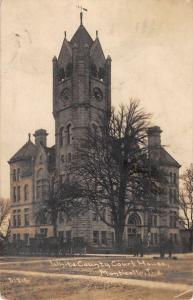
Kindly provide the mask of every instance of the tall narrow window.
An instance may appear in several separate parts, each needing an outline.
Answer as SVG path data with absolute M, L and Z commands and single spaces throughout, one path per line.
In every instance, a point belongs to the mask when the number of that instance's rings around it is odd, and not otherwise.
M 16 191 L 16 187 L 13 187 L 13 202 L 16 202 L 17 200 Z
M 171 188 L 169 191 L 169 199 L 170 205 L 172 203 L 173 199 L 173 193 Z
M 17 201 L 20 201 L 20 186 L 17 186 Z
M 24 211 L 24 225 L 27 226 L 29 225 L 29 208 L 25 208 Z
M 21 226 L 21 210 L 17 210 L 17 225 L 20 226 Z
M 13 210 L 13 227 L 16 227 L 17 225 L 17 219 L 16 210 Z
M 30 200 L 29 199 L 29 187 L 30 186 L 26 185 L 24 187 L 24 201 Z
M 71 124 L 69 124 L 66 129 L 67 135 L 67 144 L 71 144 Z
M 18 168 L 17 171 L 17 180 L 19 181 L 21 176 L 20 172 L 20 168 Z
M 173 177 L 171 171 L 169 174 L 170 181 L 169 179 L 170 183 L 174 182 L 173 181 L 172 178 Z
M 176 184 L 176 174 L 174 172 L 173 176 L 174 184 Z
M 99 231 L 93 231 L 93 243 L 98 244 L 99 244 Z
M 72 76 L 73 67 L 72 63 L 68 63 L 66 67 L 66 77 L 68 78 Z
M 16 181 L 16 169 L 14 169 L 13 172 L 13 181 Z
M 64 129 L 62 126 L 59 130 L 59 145 L 62 146 L 63 146 L 64 142 L 63 144 L 63 137 L 64 139 L 63 135 Z

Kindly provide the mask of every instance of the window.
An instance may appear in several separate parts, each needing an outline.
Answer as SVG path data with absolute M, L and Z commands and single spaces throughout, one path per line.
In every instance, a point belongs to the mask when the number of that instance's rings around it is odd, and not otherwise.
M 20 201 L 20 186 L 17 186 L 17 201 Z
M 24 211 L 24 225 L 27 226 L 29 225 L 29 208 L 25 208 Z
M 29 240 L 29 234 L 28 233 L 24 233 L 24 243 L 27 244 L 28 244 Z
M 64 142 L 63 144 L 64 135 L 63 137 L 64 133 L 64 127 L 61 127 L 59 130 L 59 145 L 62 146 L 63 146 Z
M 177 234 L 175 232 L 174 234 L 174 241 L 177 245 L 178 241 Z
M 66 239 L 68 242 L 71 241 L 71 231 L 66 231 Z
M 173 192 L 171 188 L 169 191 L 169 199 L 170 205 L 173 201 Z
M 20 240 L 20 233 L 17 233 L 17 240 Z
M 20 168 L 18 168 L 17 171 L 17 179 L 19 182 L 21 174 L 20 173 Z
M 64 237 L 64 231 L 58 231 L 58 234 L 59 238 L 63 239 Z
M 16 187 L 13 187 L 13 202 L 16 202 L 17 200 L 16 191 Z
M 16 169 L 14 169 L 13 172 L 13 181 L 16 181 Z
M 169 225 L 170 227 L 174 227 L 175 228 L 177 224 L 176 225 L 177 221 L 177 216 L 176 212 L 170 212 L 169 221 Z
M 17 226 L 21 226 L 21 213 L 20 215 L 21 211 L 19 210 L 17 210 Z
M 106 246 L 107 242 L 107 235 L 106 231 L 102 231 L 101 234 L 101 240 L 102 244 L 105 244 Z
M 64 159 L 64 155 L 61 155 L 61 161 L 63 164 L 65 160 Z
M 62 81 L 65 79 L 65 75 L 64 68 L 62 67 L 60 68 L 59 69 L 59 74 L 58 74 L 59 76 L 59 80 Z
M 153 227 L 157 227 L 157 219 L 158 219 L 157 215 L 153 215 L 152 220 L 152 225 Z
M 69 124 L 66 128 L 67 140 L 67 144 L 71 144 L 71 124 Z
M 13 213 L 13 226 L 16 227 L 17 225 L 17 219 L 16 210 L 14 210 Z
M 111 240 L 113 246 L 114 244 L 114 232 L 111 232 Z
M 16 234 L 13 234 L 13 241 L 17 240 L 16 239 Z
M 173 180 L 172 179 L 172 173 L 170 171 L 169 176 L 170 179 L 169 181 L 171 184 Z
M 60 224 L 64 222 L 64 219 L 63 214 L 60 210 L 59 215 L 59 219 L 58 217 L 59 221 Z
M 30 200 L 29 199 L 29 187 L 30 186 L 26 185 L 24 187 L 24 201 Z
M 99 231 L 93 231 L 93 243 L 98 244 L 99 244 Z
M 91 64 L 91 68 L 90 66 L 91 72 L 91 76 L 96 77 L 97 77 L 98 74 L 96 65 L 95 64 Z
M 177 201 L 177 195 L 176 190 L 172 191 L 174 192 L 174 203 L 178 202 Z
M 48 229 L 46 228 L 40 228 L 40 235 L 41 233 L 44 237 L 48 237 L 47 236 Z
M 176 184 L 176 174 L 174 172 L 173 176 L 174 184 Z
M 66 77 L 68 78 L 72 76 L 73 67 L 72 63 L 68 63 L 66 67 Z
M 99 70 L 98 74 L 98 78 L 102 81 L 104 80 L 105 76 L 105 69 L 100 67 Z
M 156 233 L 154 233 L 154 244 L 157 245 L 158 243 L 158 234 Z

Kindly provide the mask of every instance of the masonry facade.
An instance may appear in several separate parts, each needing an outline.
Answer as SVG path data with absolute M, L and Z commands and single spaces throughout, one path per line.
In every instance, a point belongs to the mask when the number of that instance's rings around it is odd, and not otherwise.
M 47 133 L 45 129 L 37 129 L 34 134 L 35 142 L 33 143 L 30 135 L 26 144 L 9 160 L 10 168 L 10 183 L 12 208 L 11 215 L 11 238 L 25 240 L 28 244 L 29 238 L 41 234 L 48 236 L 53 236 L 53 227 L 42 221 L 37 221 L 36 215 L 39 205 L 48 191 L 49 179 L 53 176 L 62 182 L 68 179 L 69 175 L 65 170 L 65 164 L 72 161 L 76 156 L 77 147 L 79 142 L 85 135 L 87 128 L 96 127 L 100 125 L 102 115 L 111 110 L 111 60 L 110 56 L 105 57 L 98 37 L 98 32 L 96 32 L 96 38 L 93 40 L 83 25 L 81 17 L 81 24 L 70 41 L 65 37 L 58 57 L 53 57 L 53 114 L 55 125 L 55 145 L 47 147 Z M 124 235 L 125 245 L 132 244 L 132 237 L 139 235 L 144 239 L 148 238 L 150 243 L 154 246 L 158 245 L 161 232 L 163 232 L 177 242 L 179 230 L 177 224 L 178 207 L 177 203 L 179 184 L 179 170 L 180 166 L 176 161 L 161 145 L 161 130 L 157 125 L 148 129 L 149 143 L 152 159 L 157 161 L 167 175 L 167 195 L 164 196 L 170 208 L 165 216 L 152 215 L 151 211 L 140 210 L 136 213 L 128 215 Z M 83 237 L 86 242 L 95 247 L 114 247 L 114 231 L 103 223 L 96 214 L 91 211 L 83 215 L 68 219 L 58 218 L 58 236 L 68 239 L 75 237 Z M 110 218 L 108 211 L 104 211 L 106 218 Z

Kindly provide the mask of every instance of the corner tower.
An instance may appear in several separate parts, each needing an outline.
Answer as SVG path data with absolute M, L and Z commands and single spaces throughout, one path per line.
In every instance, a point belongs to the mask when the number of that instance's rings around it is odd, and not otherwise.
M 86 129 L 93 124 L 99 124 L 101 114 L 108 113 L 111 108 L 111 60 L 110 56 L 105 58 L 98 36 L 98 32 L 96 32 L 96 37 L 94 41 L 85 28 L 82 23 L 82 14 L 81 17 L 81 23 L 71 40 L 67 41 L 66 32 L 64 39 L 58 58 L 53 57 L 53 113 L 55 121 L 56 151 L 56 168 L 61 176 L 63 168 L 64 161 L 69 161 L 73 157 L 74 147 L 80 138 L 84 136 Z

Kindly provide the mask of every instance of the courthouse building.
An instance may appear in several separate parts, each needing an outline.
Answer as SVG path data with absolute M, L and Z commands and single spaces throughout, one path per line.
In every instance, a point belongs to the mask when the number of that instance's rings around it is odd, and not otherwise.
M 84 136 L 88 127 L 100 125 L 100 116 L 111 109 L 111 57 L 104 55 L 97 32 L 93 40 L 82 23 L 82 13 L 81 15 L 81 23 L 71 40 L 67 40 L 66 34 L 58 57 L 53 57 L 53 114 L 55 125 L 55 145 L 47 147 L 47 131 L 43 129 L 36 129 L 33 140 L 29 134 L 27 142 L 9 159 L 10 171 L 11 209 L 11 239 L 16 240 L 23 240 L 27 241 L 38 234 L 53 236 L 53 226 L 45 224 L 39 224 L 36 219 L 36 210 L 46 193 L 50 176 L 54 176 L 61 181 L 65 180 L 65 164 L 74 159 L 76 147 L 79 139 Z M 132 237 L 137 234 L 144 238 L 150 235 L 152 245 L 156 246 L 159 242 L 160 233 L 163 231 L 176 242 L 179 232 L 177 224 L 178 208 L 177 202 L 179 185 L 179 164 L 161 145 L 161 130 L 157 125 L 148 129 L 149 144 L 152 151 L 152 157 L 156 159 L 167 175 L 166 189 L 168 195 L 164 195 L 169 206 L 167 213 L 162 218 L 158 215 L 151 215 L 151 229 L 148 228 L 150 212 L 140 210 L 128 216 L 125 226 L 124 239 L 127 246 Z M 87 212 L 86 214 L 68 219 L 58 220 L 58 235 L 68 239 L 75 237 L 83 237 L 90 245 L 98 247 L 112 247 L 114 242 L 114 234 L 113 229 L 104 224 L 93 212 Z M 107 219 L 109 213 L 105 211 Z

